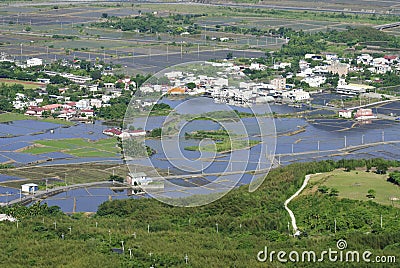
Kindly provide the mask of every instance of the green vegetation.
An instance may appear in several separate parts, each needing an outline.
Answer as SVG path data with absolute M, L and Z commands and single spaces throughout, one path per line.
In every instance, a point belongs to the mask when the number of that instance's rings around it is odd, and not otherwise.
M 42 140 L 36 141 L 33 147 L 25 149 L 24 152 L 34 154 L 40 154 L 52 152 L 62 152 L 73 156 L 80 157 L 114 157 L 118 155 L 119 151 L 117 144 L 117 138 L 112 138 L 104 139 L 96 141 L 92 141 L 80 138 L 74 139 L 52 140 Z
M 400 186 L 400 171 L 393 171 L 395 172 L 391 172 L 389 175 L 388 181 Z
M 91 24 L 97 27 L 119 29 L 123 31 L 137 31 L 143 33 L 169 33 L 174 35 L 178 35 L 184 32 L 188 32 L 193 34 L 200 33 L 198 25 L 193 23 L 193 18 L 198 17 L 204 16 L 207 14 L 199 15 L 195 15 L 191 14 L 185 15 L 178 14 L 167 17 L 166 18 L 153 15 L 149 13 L 141 16 L 120 18 L 118 17 L 108 17 L 107 21 Z
M 110 181 L 115 181 L 123 183 L 124 182 L 124 178 L 120 176 L 116 175 L 110 175 L 108 179 Z
M 331 172 L 313 176 L 310 182 L 310 186 L 308 190 L 305 190 L 304 195 L 314 193 L 318 187 L 318 192 L 325 194 L 329 194 L 329 189 L 332 196 L 332 190 L 341 198 L 352 199 L 354 200 L 367 201 L 372 198 L 374 202 L 384 205 L 392 205 L 391 198 L 400 196 L 400 187 L 394 187 L 391 183 L 387 181 L 388 176 L 383 174 L 379 174 L 357 170 L 353 170 L 348 172 L 341 170 L 336 170 Z M 400 203 L 395 206 L 400 208 Z
M 346 162 L 323 161 L 318 163 L 299 163 L 271 171 L 267 179 L 255 193 L 249 193 L 246 185 L 235 189 L 219 200 L 206 206 L 191 208 L 172 207 L 152 199 L 132 199 L 109 201 L 101 205 L 96 215 L 90 216 L 80 213 L 69 216 L 61 214 L 54 207 L 1 208 L 1 213 L 8 213 L 20 219 L 18 230 L 15 223 L 1 222 L 0 227 L 0 234 L 3 238 L 0 242 L 2 249 L 0 256 L 3 263 L 24 267 L 53 267 L 59 265 L 78 267 L 90 267 L 97 265 L 104 267 L 187 267 L 264 267 L 269 264 L 257 262 L 257 253 L 266 246 L 271 250 L 313 250 L 317 252 L 336 248 L 337 239 L 346 239 L 349 250 L 371 251 L 375 255 L 392 255 L 399 258 L 399 235 L 400 221 L 398 217 L 399 209 L 369 201 L 357 201 L 317 193 L 296 198 L 290 204 L 301 229 L 305 231 L 301 239 L 288 236 L 287 224 L 289 217 L 283 207 L 283 202 L 297 190 L 303 182 L 305 174 L 328 171 L 342 165 Z M 121 248 L 121 241 L 124 241 L 125 253 L 120 255 L 111 252 L 111 248 Z M 361 263 L 337 263 L 337 267 L 359 267 Z M 332 262 L 320 262 L 318 267 L 332 267 Z M 316 267 L 314 262 L 304 262 L 301 267 Z M 380 227 L 380 214 L 383 218 L 383 228 Z M 337 220 L 337 230 L 335 234 L 333 224 Z M 187 253 L 189 258 L 186 266 L 184 257 Z M 129 255 L 128 248 L 132 248 L 132 260 Z M 218 234 L 215 230 L 218 222 Z M 147 232 L 148 223 L 150 232 Z
M 222 129 L 215 131 L 197 131 L 190 133 L 185 133 L 185 139 L 211 139 L 218 142 L 214 144 L 209 144 L 202 147 L 196 146 L 186 146 L 184 150 L 195 151 L 201 150 L 210 151 L 215 151 L 221 153 L 230 152 L 234 150 L 239 150 L 252 147 L 260 143 L 260 141 L 256 140 L 248 140 L 244 139 L 238 135 L 233 134 L 229 134 L 226 130 Z
M 161 103 L 157 104 L 159 103 L 152 105 L 150 112 L 150 116 L 165 116 L 171 113 L 172 109 L 173 110 L 168 104 Z

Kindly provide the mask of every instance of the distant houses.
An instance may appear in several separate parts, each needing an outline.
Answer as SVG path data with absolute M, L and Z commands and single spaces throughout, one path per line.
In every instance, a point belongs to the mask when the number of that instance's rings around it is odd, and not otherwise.
M 360 109 L 356 112 L 355 117 L 355 119 L 358 120 L 366 120 L 375 119 L 377 118 L 376 115 L 373 114 L 372 109 Z

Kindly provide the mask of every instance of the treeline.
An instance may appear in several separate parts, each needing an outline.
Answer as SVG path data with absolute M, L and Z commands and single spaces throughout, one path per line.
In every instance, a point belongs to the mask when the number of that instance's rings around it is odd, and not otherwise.
M 381 42 L 379 43 L 386 42 L 386 47 L 396 48 L 400 47 L 400 41 L 396 36 L 390 35 L 388 33 L 369 27 L 364 26 L 360 27 L 350 27 L 345 31 L 341 31 L 333 30 L 328 32 L 326 38 L 329 41 L 337 43 L 345 43 L 349 46 L 354 46 L 355 44 L 368 42 L 366 43 L 374 44 L 374 42 Z
M 389 175 L 388 181 L 400 186 L 400 171 L 395 171 L 391 173 Z
M 399 166 L 400 162 L 382 159 L 360 160 L 350 160 L 344 159 L 336 162 L 331 160 L 318 162 L 293 164 L 284 168 L 272 170 L 258 191 L 249 195 L 246 185 L 237 189 L 229 193 L 218 201 L 202 207 L 194 208 L 177 208 L 166 205 L 154 200 L 121 200 L 103 203 L 98 210 L 97 215 L 102 216 L 125 216 L 134 215 L 144 221 L 138 225 L 144 224 L 151 219 L 154 228 L 158 230 L 169 230 L 171 221 L 178 223 L 186 220 L 190 217 L 194 226 L 202 228 L 220 223 L 226 232 L 239 229 L 239 223 L 250 231 L 255 234 L 265 235 L 268 231 L 275 230 L 284 233 L 287 229 L 287 222 L 288 218 L 282 208 L 283 202 L 292 194 L 297 191 L 303 181 L 306 174 L 310 174 L 322 172 L 330 172 L 337 168 L 358 167 L 363 167 L 367 168 L 367 165 L 378 166 L 384 164 L 388 166 Z M 157 215 L 153 215 L 152 211 L 158 211 Z M 150 205 L 153 209 L 147 209 Z
M 130 17 L 110 17 L 104 22 L 94 23 L 93 26 L 105 28 L 110 28 L 119 29 L 123 31 L 137 31 L 143 33 L 169 33 L 175 35 L 180 34 L 184 32 L 188 32 L 192 34 L 200 33 L 200 26 L 193 22 L 193 18 L 207 15 L 205 14 L 193 14 L 181 15 L 183 14 L 172 15 L 168 17 L 164 17 L 156 16 L 150 13 L 147 13 L 140 16 Z
M 56 206 L 50 206 L 50 207 L 45 203 L 41 204 L 40 201 L 29 206 L 16 205 L 10 206 L 1 206 L 0 209 L 0 213 L 9 215 L 19 220 L 26 218 L 37 216 L 53 216 L 62 214 L 60 207 Z

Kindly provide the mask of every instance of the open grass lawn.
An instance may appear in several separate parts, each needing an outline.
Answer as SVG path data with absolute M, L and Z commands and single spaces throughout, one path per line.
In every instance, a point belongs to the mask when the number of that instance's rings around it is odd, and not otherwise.
M 41 83 L 26 81 L 10 79 L 0 78 L 0 84 L 4 84 L 8 86 L 16 84 L 19 84 L 24 86 L 24 89 L 35 89 L 43 86 L 45 84 Z
M 35 141 L 35 146 L 24 150 L 25 153 L 38 154 L 53 152 L 61 152 L 72 155 L 78 157 L 115 157 L 121 151 L 117 146 L 117 138 L 109 138 L 96 141 L 90 141 L 85 139 L 79 138 L 74 139 L 52 140 L 43 140 Z
M 390 198 L 395 197 L 400 198 L 400 187 L 389 182 L 387 182 L 388 174 L 383 175 L 379 175 L 373 172 L 357 171 L 346 172 L 341 170 L 335 170 L 335 171 L 318 175 L 312 177 L 309 183 L 312 188 L 307 189 L 304 193 L 317 191 L 319 186 L 324 185 L 330 188 L 336 188 L 339 192 L 339 198 L 346 198 L 365 201 L 371 200 L 384 205 L 392 205 Z M 369 189 L 375 190 L 376 194 L 375 199 L 369 199 L 367 196 Z M 393 201 L 393 206 L 400 207 L 400 201 Z

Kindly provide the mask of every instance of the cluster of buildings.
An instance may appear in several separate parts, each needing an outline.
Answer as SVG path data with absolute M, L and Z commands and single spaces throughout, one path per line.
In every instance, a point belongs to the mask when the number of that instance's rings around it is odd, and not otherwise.
M 386 55 L 382 57 L 375 58 L 368 54 L 362 54 L 356 58 L 357 64 L 361 64 L 366 66 L 364 67 L 372 73 L 381 74 L 382 74 L 395 70 L 400 70 L 400 66 L 399 57 L 394 55 Z
M 204 95 L 212 98 L 217 102 L 227 103 L 233 105 L 250 105 L 254 103 L 261 103 L 277 101 L 297 102 L 302 101 L 306 101 L 310 99 L 310 93 L 286 83 L 286 78 L 278 77 L 271 79 L 270 83 L 260 83 L 247 81 L 244 69 L 261 70 L 268 67 L 262 64 L 254 63 L 248 66 L 236 65 L 227 61 L 223 62 L 206 62 L 205 65 L 210 65 L 214 67 L 221 67 L 214 75 L 199 75 L 192 72 L 176 71 L 168 72 L 163 75 L 168 79 L 168 85 L 145 85 L 140 88 L 145 92 L 160 92 L 172 95 Z
M 366 108 L 368 109 L 358 109 L 357 111 L 348 109 L 342 110 L 339 111 L 339 117 L 350 119 L 353 118 L 359 121 L 362 121 L 375 119 L 378 117 L 373 113 L 372 109 Z
M 52 116 L 56 118 L 68 120 L 90 120 L 96 115 L 93 109 L 80 106 L 81 101 L 77 102 L 70 102 L 63 104 L 52 104 L 40 106 L 36 105 L 30 106 L 26 109 L 25 114 L 26 115 L 37 117 Z

